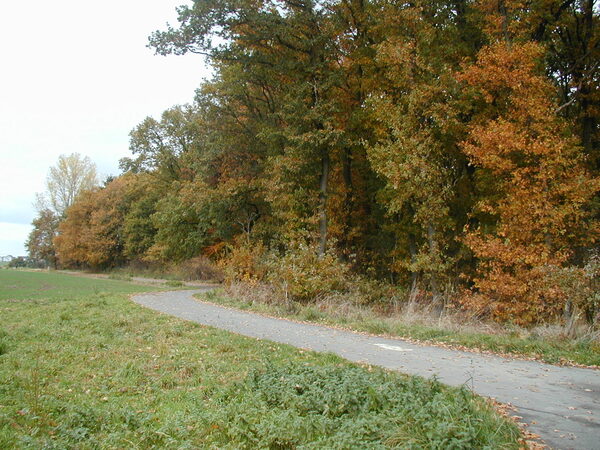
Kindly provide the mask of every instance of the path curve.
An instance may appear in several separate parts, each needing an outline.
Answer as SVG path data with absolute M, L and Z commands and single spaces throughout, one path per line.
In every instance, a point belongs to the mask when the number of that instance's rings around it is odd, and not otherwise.
M 555 366 L 533 361 L 515 360 L 497 356 L 452 350 L 407 342 L 401 339 L 383 338 L 320 326 L 267 317 L 253 313 L 244 312 L 199 301 L 192 295 L 212 289 L 208 286 L 200 289 L 141 294 L 132 297 L 133 301 L 149 308 L 184 319 L 251 337 L 269 340 L 319 352 L 332 352 L 354 362 L 362 362 L 429 378 L 435 375 L 444 383 L 455 386 L 466 385 L 478 394 L 496 399 L 501 402 L 512 404 L 532 432 L 539 434 L 550 447 L 560 449 L 600 449 L 600 372 L 590 369 Z

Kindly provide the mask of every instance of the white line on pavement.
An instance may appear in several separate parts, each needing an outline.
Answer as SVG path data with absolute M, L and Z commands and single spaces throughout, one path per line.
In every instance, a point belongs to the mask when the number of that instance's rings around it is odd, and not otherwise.
M 384 349 L 389 350 L 397 351 L 402 352 L 410 352 L 414 350 L 410 349 L 407 349 L 397 346 L 390 345 L 378 343 L 377 344 L 373 344 Z

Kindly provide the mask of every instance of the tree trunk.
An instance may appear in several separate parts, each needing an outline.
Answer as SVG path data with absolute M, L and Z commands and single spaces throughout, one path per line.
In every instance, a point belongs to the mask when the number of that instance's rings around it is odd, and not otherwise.
M 327 230 L 328 224 L 327 207 L 328 185 L 329 168 L 330 162 L 328 153 L 325 151 L 321 161 L 320 193 L 319 196 L 319 214 L 320 218 L 319 229 L 320 234 L 319 245 L 319 256 L 324 255 L 327 245 Z
M 435 238 L 435 229 L 433 225 L 429 222 L 427 229 L 427 234 L 428 238 L 429 248 L 430 257 L 432 261 L 436 259 L 436 255 L 438 251 L 438 246 L 437 242 Z M 441 299 L 439 286 L 437 274 L 436 270 L 430 270 L 430 285 L 432 292 L 433 298 L 433 302 L 437 304 Z
M 408 246 L 410 257 L 411 264 L 415 262 L 417 254 L 416 238 L 413 233 L 408 233 Z M 411 269 L 411 293 L 416 291 L 418 280 L 418 272 Z
M 354 192 L 352 180 L 352 152 L 351 148 L 345 148 L 342 159 L 343 167 L 343 176 L 345 188 L 346 189 L 344 202 L 345 214 L 345 243 L 346 248 L 352 248 L 352 243 L 348 238 L 351 233 L 353 226 L 354 196 Z
M 590 99 L 591 89 L 593 89 L 593 77 L 589 81 L 585 81 L 582 85 L 580 94 L 582 99 L 581 103 L 582 115 L 582 144 L 587 155 L 593 152 L 593 135 L 596 123 L 595 122 L 593 112 L 593 105 Z M 593 44 L 594 10 L 594 0 L 587 0 L 584 5 L 584 23 L 583 46 L 584 54 L 591 54 Z M 594 65 L 595 61 L 591 57 L 587 56 L 583 66 L 588 70 Z M 585 69 L 581 75 L 585 78 Z M 597 157 L 597 155 L 592 156 Z

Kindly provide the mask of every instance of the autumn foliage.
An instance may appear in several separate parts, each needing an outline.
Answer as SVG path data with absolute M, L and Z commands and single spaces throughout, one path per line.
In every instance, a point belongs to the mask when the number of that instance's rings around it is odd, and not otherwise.
M 552 96 L 553 88 L 541 71 L 540 62 L 543 53 L 539 45 L 530 43 L 508 45 L 505 41 L 482 48 L 475 63 L 459 75 L 482 104 L 479 113 L 474 115 L 468 137 L 461 145 L 472 164 L 483 169 L 487 180 L 494 180 L 494 190 L 478 202 L 476 210 L 493 218 L 493 224 L 483 224 L 467 230 L 464 240 L 479 260 L 478 273 L 474 280 L 477 293 L 471 297 L 483 303 L 496 317 L 526 323 L 536 322 L 537 318 L 560 315 L 568 299 L 544 280 L 550 267 L 568 266 L 576 249 L 594 244 L 599 229 L 585 209 L 600 188 L 600 180 L 593 178 L 586 169 L 581 149 L 555 113 L 556 106 Z
M 214 67 L 214 77 L 201 85 L 190 104 L 167 109 L 160 119 L 147 118 L 130 133 L 132 157 L 121 160 L 123 174 L 101 188 L 86 192 L 68 210 L 55 238 L 56 256 L 62 266 L 109 267 L 135 261 L 165 264 L 208 257 L 222 266 L 226 279 L 269 282 L 291 297 L 306 302 L 328 290 L 343 292 L 344 280 L 357 277 L 404 286 L 416 297 L 442 307 L 457 305 L 498 320 L 529 324 L 583 312 L 592 321 L 598 310 L 591 287 L 599 274 L 589 270 L 597 253 L 600 181 L 598 13 L 588 1 L 550 1 L 527 3 L 509 0 L 401 2 L 381 1 L 202 1 L 181 7 L 178 26 L 154 33 L 149 41 L 159 54 L 200 53 Z

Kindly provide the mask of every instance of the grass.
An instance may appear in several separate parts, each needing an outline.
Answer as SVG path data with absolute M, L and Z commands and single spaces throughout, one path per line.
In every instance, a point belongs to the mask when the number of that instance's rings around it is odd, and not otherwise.
M 222 281 L 222 274 L 220 269 L 206 257 L 197 257 L 177 263 L 163 264 L 154 264 L 139 262 L 133 262 L 126 266 L 113 268 L 107 272 L 110 276 L 130 278 L 134 277 L 164 279 L 174 282 L 194 281 L 217 282 Z
M 452 389 L 418 378 L 350 364 L 331 354 L 317 354 L 240 336 L 176 319 L 147 310 L 128 300 L 127 294 L 155 289 L 116 280 L 87 279 L 63 274 L 1 271 L 0 282 L 0 448 L 76 448 L 80 449 L 135 448 L 424 448 L 518 448 L 519 433 L 515 425 L 498 415 L 488 404 L 465 389 Z
M 289 303 L 275 301 L 268 291 L 261 291 L 261 287 L 246 287 L 234 286 L 226 290 L 221 289 L 198 295 L 198 297 L 219 304 L 246 310 L 304 321 L 312 322 L 376 334 L 400 337 L 457 347 L 535 358 L 551 364 L 567 364 L 572 363 L 589 366 L 600 366 L 600 342 L 597 335 L 588 333 L 576 339 L 568 338 L 554 330 L 543 328 L 528 330 L 520 328 L 504 328 L 460 323 L 458 317 L 439 318 L 435 319 L 406 308 L 395 315 L 380 314 L 367 307 L 344 303 L 340 300 L 311 304 Z M 252 293 L 256 289 L 258 293 Z
M 180 275 L 175 273 L 171 273 L 165 270 L 160 270 L 158 269 L 154 270 L 150 268 L 145 269 L 141 268 L 121 267 L 115 267 L 106 272 L 111 279 L 130 279 L 134 277 L 157 279 L 161 279 L 171 281 L 183 281 L 183 277 Z

